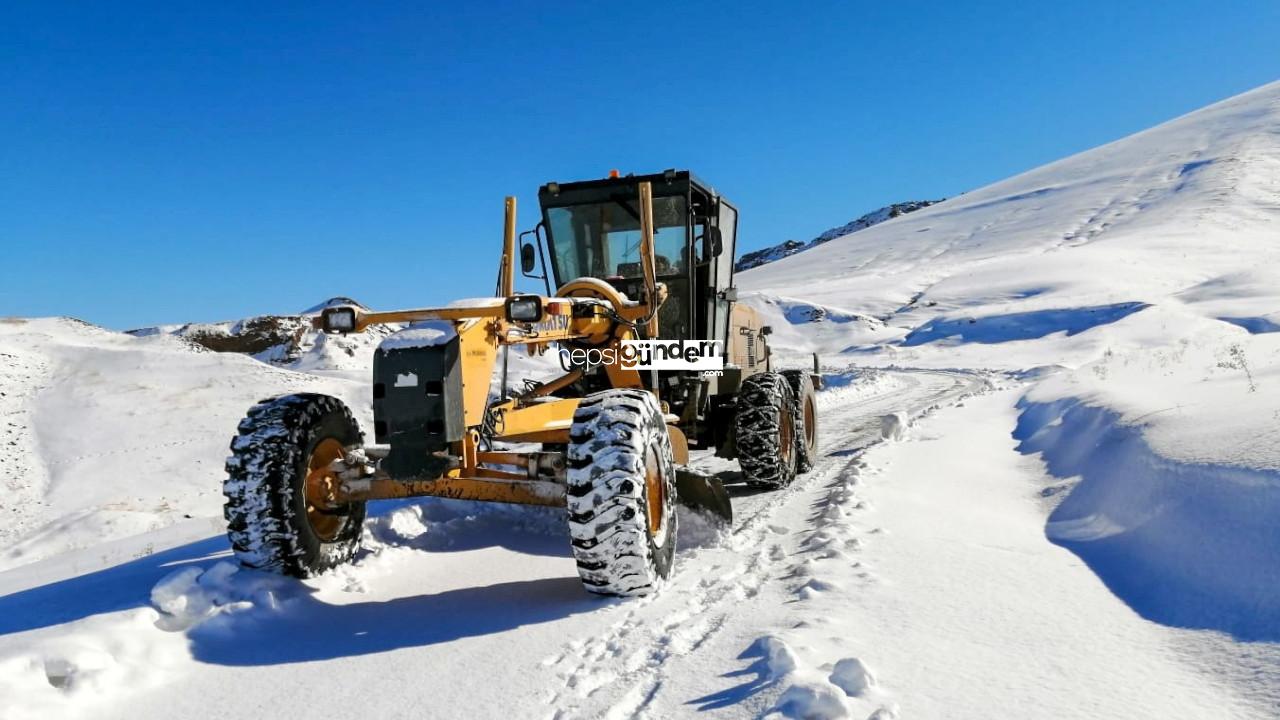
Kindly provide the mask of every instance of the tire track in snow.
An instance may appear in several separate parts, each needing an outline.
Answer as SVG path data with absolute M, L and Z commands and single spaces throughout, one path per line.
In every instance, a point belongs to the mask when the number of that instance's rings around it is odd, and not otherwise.
M 812 583 L 805 570 L 814 551 L 831 550 L 826 522 L 840 479 L 856 472 L 862 451 L 880 441 L 880 415 L 903 411 L 915 418 L 982 389 L 988 382 L 974 374 L 950 371 L 896 370 L 878 372 L 897 381 L 868 395 L 857 397 L 856 386 L 834 388 L 819 394 L 823 454 L 813 470 L 783 490 L 735 497 L 735 528 L 712 545 L 681 553 L 675 573 L 662 592 L 620 605 L 626 613 L 599 636 L 571 641 L 558 653 L 543 660 L 542 665 L 554 671 L 562 686 L 548 696 L 552 720 L 567 720 L 580 717 L 633 717 L 641 714 L 660 691 L 666 676 L 663 666 L 670 659 L 693 654 L 717 634 L 741 603 L 755 597 L 767 583 L 782 581 Z M 807 548 L 801 553 L 789 553 L 781 539 L 793 529 L 771 522 L 781 508 L 807 498 L 815 508 L 814 526 L 801 543 Z M 601 709 L 595 696 L 602 692 L 617 699 Z

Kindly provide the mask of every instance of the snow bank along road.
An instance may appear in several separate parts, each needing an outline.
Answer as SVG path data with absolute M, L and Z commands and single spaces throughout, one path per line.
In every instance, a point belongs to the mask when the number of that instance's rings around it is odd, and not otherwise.
M 357 564 L 306 583 L 236 569 L 219 535 L 85 573 L 95 551 L 68 554 L 0 575 L 0 717 L 207 717 L 277 715 L 323 707 L 330 717 L 737 717 L 779 714 L 796 717 L 1172 717 L 1264 717 L 1233 685 L 1250 667 L 1196 634 L 1147 623 L 1118 601 L 1075 556 L 1045 539 L 1041 488 L 1055 480 L 1013 449 L 1017 390 L 999 390 L 1006 380 L 960 371 L 874 370 L 831 374 L 821 397 L 823 457 L 813 471 L 779 493 L 736 492 L 736 525 L 722 534 L 686 515 L 677 572 L 661 594 L 633 601 L 605 600 L 582 593 L 568 552 L 560 512 L 434 501 L 390 505 L 369 522 L 369 547 Z M 732 479 L 731 465 L 706 456 L 697 462 Z

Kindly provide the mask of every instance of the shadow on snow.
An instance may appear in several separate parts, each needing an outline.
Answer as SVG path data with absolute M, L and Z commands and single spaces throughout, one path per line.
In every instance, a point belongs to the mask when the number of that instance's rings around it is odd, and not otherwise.
M 1021 413 L 1014 434 L 1020 453 L 1041 453 L 1050 474 L 1079 480 L 1050 516 L 1045 530 L 1049 539 L 1078 555 L 1113 593 L 1144 618 L 1169 626 L 1222 631 L 1244 641 L 1280 641 L 1280 480 L 1280 472 L 1223 465 L 1176 462 L 1152 452 L 1138 427 L 1121 425 L 1118 414 L 1071 398 L 1049 403 L 1020 402 Z
M 1109 305 L 1066 309 L 1050 309 L 975 318 L 935 318 L 912 331 L 903 339 L 901 346 L 917 346 L 933 342 L 947 341 L 951 344 L 971 343 L 992 344 L 1020 340 L 1038 339 L 1058 332 L 1065 332 L 1069 337 L 1097 326 L 1116 322 L 1150 306 L 1140 302 L 1128 302 Z
M 1251 334 L 1263 334 L 1280 332 L 1280 323 L 1263 316 L 1244 316 L 1240 317 L 1219 317 L 1218 320 L 1235 325 L 1244 329 Z
M 737 657 L 741 660 L 755 660 L 747 666 L 738 670 L 725 673 L 720 677 L 729 678 L 747 677 L 742 682 L 719 691 L 687 701 L 687 705 L 696 705 L 698 710 L 702 712 L 726 708 L 744 701 L 764 689 L 777 683 L 776 671 L 770 665 L 767 648 L 758 640 L 750 646 Z
M 577 576 L 506 582 L 485 586 L 461 588 L 432 594 L 336 605 L 323 602 L 308 594 L 285 599 L 284 612 L 229 613 L 213 618 L 188 632 L 194 657 L 204 662 L 234 666 L 259 666 L 312 661 L 379 653 L 402 648 L 426 646 L 512 630 L 522 626 L 542 623 L 601 608 L 602 602 L 585 593 Z
M 585 593 L 576 574 L 565 576 L 458 589 L 433 594 L 346 604 L 330 604 L 317 599 L 311 586 L 294 579 L 269 575 L 288 612 L 275 612 L 264 608 L 221 614 L 188 631 L 196 657 L 207 662 L 234 665 L 258 665 L 306 661 L 377 652 L 499 632 L 602 607 L 600 599 Z M 232 560 L 228 541 L 220 535 L 166 550 L 114 566 L 19 591 L 0 598 L 0 635 L 36 630 L 103 614 L 150 606 L 150 589 L 173 572 L 190 567 L 206 570 L 217 563 Z M 568 533 L 525 532 L 507 526 L 510 519 L 500 511 L 469 525 L 455 523 L 446 529 L 448 539 L 425 548 L 432 552 L 454 552 L 489 546 L 502 546 L 525 554 L 569 557 Z M 462 505 L 456 519 L 475 519 Z M 380 514 L 406 506 L 402 501 L 381 509 Z M 262 579 L 266 574 L 242 570 Z M 439 509 L 425 513 L 439 517 Z

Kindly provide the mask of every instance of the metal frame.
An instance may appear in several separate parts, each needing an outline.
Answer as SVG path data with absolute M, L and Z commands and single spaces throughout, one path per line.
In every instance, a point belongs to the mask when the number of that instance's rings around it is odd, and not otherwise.
M 514 298 L 516 201 L 508 196 L 506 203 L 503 252 L 498 275 L 498 297 L 464 306 L 373 312 L 349 306 L 327 308 L 315 321 L 316 326 L 327 331 L 338 326 L 330 318 L 351 312 L 354 332 L 361 332 L 371 325 L 436 320 L 451 321 L 459 339 L 462 386 L 463 437 L 438 456 L 445 461 L 445 471 L 438 477 L 393 478 L 376 464 L 385 447 L 351 448 L 333 466 L 339 481 L 325 501 L 328 506 L 339 507 L 350 502 L 429 495 L 451 498 L 528 504 L 559 505 L 564 503 L 563 457 L 549 453 L 505 453 L 486 450 L 487 440 L 566 444 L 579 398 L 551 398 L 551 393 L 582 378 L 577 369 L 533 391 L 490 404 L 488 393 L 499 350 L 522 344 L 532 352 L 544 352 L 551 343 L 603 337 L 613 344 L 636 336 L 636 326 L 656 323 L 656 312 L 667 292 L 654 276 L 652 194 L 649 183 L 639 183 L 638 192 L 642 217 L 641 252 L 647 295 L 639 302 L 582 297 L 523 296 L 538 301 L 542 311 L 536 320 L 521 322 L 509 318 L 509 307 Z M 618 365 L 605 367 L 612 387 L 642 388 L 639 372 Z M 679 430 L 671 427 L 676 447 L 687 447 Z M 504 467 L 523 467 L 518 473 Z

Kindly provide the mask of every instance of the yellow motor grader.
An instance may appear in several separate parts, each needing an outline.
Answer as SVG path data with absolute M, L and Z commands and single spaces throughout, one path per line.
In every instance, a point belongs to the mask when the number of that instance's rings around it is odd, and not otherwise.
M 353 306 L 327 307 L 315 322 L 325 333 L 358 333 L 375 324 L 405 326 L 382 341 L 374 356 L 372 394 L 375 442 L 368 444 L 348 408 L 336 397 L 298 393 L 261 402 L 249 411 L 232 442 L 225 485 L 227 530 L 236 555 L 247 566 L 305 578 L 350 560 L 358 549 L 368 500 L 423 496 L 565 507 L 573 555 L 586 590 L 611 595 L 645 594 L 670 573 L 676 544 L 678 502 L 731 519 L 728 496 L 718 481 L 688 467 L 690 448 L 712 449 L 722 457 L 737 457 L 746 483 L 779 488 L 810 467 L 816 453 L 818 370 L 773 370 L 765 327 L 754 310 L 738 303 L 732 280 L 738 210 L 687 170 L 662 173 L 543 185 L 540 189 L 541 222 L 516 240 L 516 199 L 507 197 L 502 256 L 495 297 L 424 309 L 372 312 Z M 507 352 L 517 345 L 532 354 L 556 353 L 564 374 L 513 393 L 507 382 Z M 545 295 L 515 292 L 516 259 L 526 277 L 543 282 Z

